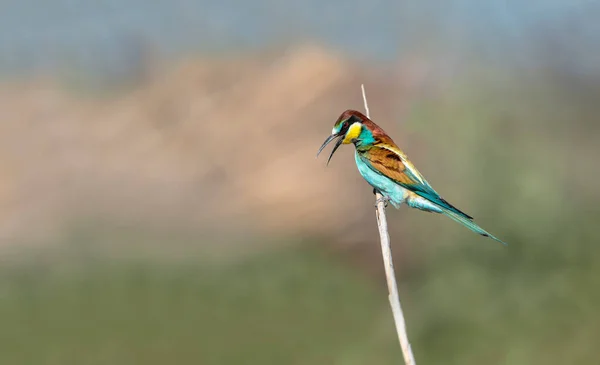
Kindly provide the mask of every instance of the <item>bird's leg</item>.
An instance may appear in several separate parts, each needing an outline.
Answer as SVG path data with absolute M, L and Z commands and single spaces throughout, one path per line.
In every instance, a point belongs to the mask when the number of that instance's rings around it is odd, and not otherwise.
M 387 207 L 390 199 L 387 197 L 383 196 L 383 194 L 382 193 L 382 197 L 377 199 L 375 203 L 375 207 L 376 206 L 381 202 L 383 202 L 385 207 Z M 373 193 L 376 195 L 377 194 L 377 190 L 375 189 L 373 189 Z

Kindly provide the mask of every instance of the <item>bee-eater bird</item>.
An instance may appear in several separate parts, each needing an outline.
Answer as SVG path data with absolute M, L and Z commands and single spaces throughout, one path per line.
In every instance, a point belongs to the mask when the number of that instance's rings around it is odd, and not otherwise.
M 327 166 L 333 155 L 340 145 L 353 143 L 355 147 L 355 161 L 358 169 L 363 178 L 374 188 L 374 193 L 378 192 L 382 195 L 385 202 L 390 202 L 398 209 L 403 202 L 411 208 L 416 208 L 424 211 L 444 214 L 474 232 L 493 239 L 501 243 L 506 244 L 477 225 L 470 216 L 450 204 L 435 191 L 394 142 L 380 127 L 359 111 L 353 110 L 345 110 L 335 122 L 331 135 L 327 138 L 319 149 L 317 156 L 334 139 L 338 139 L 327 161 Z

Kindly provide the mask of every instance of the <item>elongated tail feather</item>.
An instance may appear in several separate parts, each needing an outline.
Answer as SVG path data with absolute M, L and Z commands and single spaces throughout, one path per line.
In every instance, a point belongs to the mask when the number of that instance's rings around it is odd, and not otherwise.
M 494 236 L 483 229 L 470 219 L 455 212 L 451 210 L 447 209 L 443 207 L 440 207 L 445 215 L 449 217 L 455 221 L 465 226 L 472 231 L 483 236 L 491 238 L 503 244 L 503 245 L 507 245 L 506 243 L 499 239 Z

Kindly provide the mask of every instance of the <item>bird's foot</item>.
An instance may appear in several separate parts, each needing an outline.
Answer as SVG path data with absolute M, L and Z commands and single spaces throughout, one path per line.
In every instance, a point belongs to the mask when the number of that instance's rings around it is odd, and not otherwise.
M 388 208 L 387 207 L 390 199 L 382 196 L 382 197 L 377 199 L 375 203 L 376 208 L 379 203 L 384 203 L 384 207 Z

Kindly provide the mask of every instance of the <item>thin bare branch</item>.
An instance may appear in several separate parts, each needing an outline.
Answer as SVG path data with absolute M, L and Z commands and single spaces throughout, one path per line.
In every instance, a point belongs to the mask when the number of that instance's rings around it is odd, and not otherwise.
M 370 113 L 367 100 L 366 93 L 364 85 L 365 84 L 361 84 L 361 88 L 364 105 L 366 114 L 369 119 L 370 117 Z
M 416 364 L 408 338 L 404 317 L 400 302 L 392 257 L 390 239 L 388 231 L 385 207 L 385 203 L 381 194 L 377 191 L 376 196 L 376 215 L 380 238 L 382 254 L 388 288 L 390 305 L 392 310 L 398 337 L 402 349 L 404 360 L 406 365 L 414 365 Z M 361 84 L 362 93 L 366 114 L 370 119 L 370 114 L 368 106 L 364 84 Z

